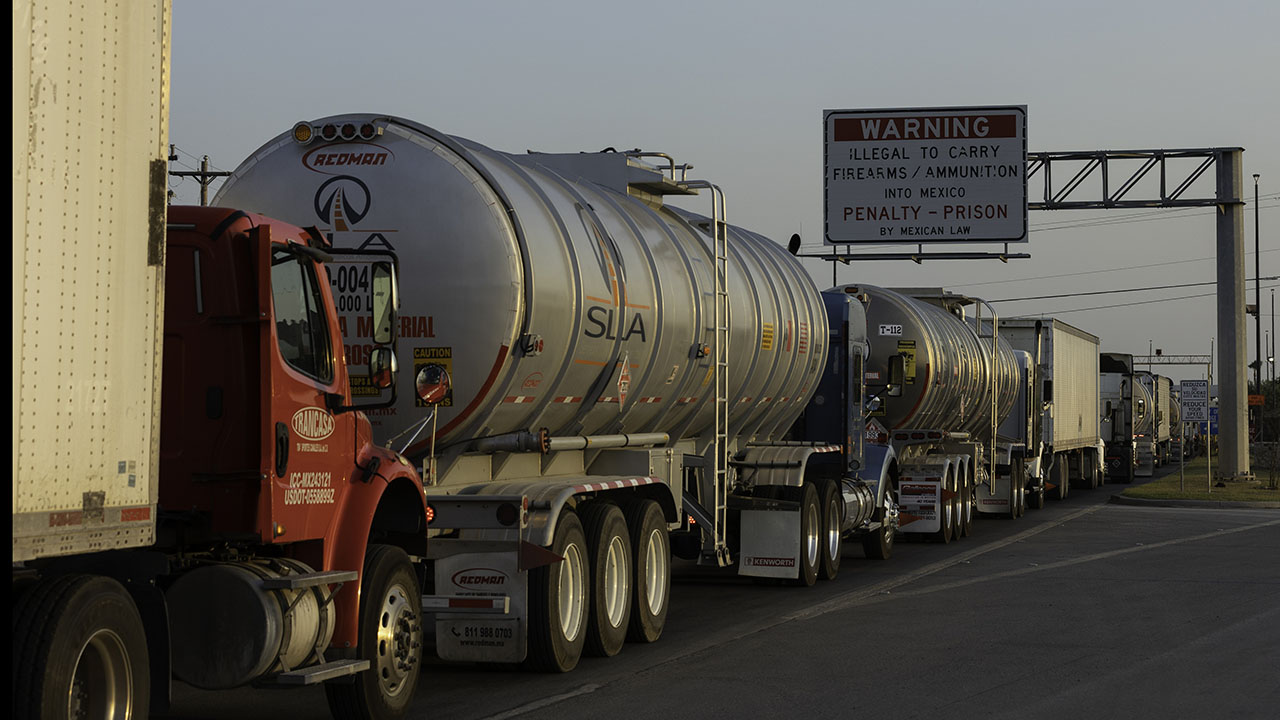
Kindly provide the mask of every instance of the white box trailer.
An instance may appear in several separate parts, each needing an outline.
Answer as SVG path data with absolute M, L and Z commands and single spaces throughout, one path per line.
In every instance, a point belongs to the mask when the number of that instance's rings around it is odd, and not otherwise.
M 1040 385 L 1035 390 L 1044 406 L 1040 424 L 1040 453 L 1032 452 L 1028 456 L 1040 458 L 1039 476 L 1052 495 L 1065 499 L 1071 481 L 1087 487 L 1096 487 L 1102 480 L 1102 446 L 1099 429 L 1099 338 L 1056 318 L 1017 317 L 1000 319 L 1000 334 L 1016 349 L 1028 352 L 1039 368 Z
M 97 5 L 48 0 L 15 0 L 13 5 L 12 368 L 12 493 L 13 561 L 151 544 L 154 534 L 157 496 L 164 253 L 170 2 L 159 0 Z

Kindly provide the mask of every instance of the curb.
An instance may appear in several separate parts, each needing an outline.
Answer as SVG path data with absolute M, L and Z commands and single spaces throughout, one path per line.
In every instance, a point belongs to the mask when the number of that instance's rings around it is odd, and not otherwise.
M 1167 499 L 1148 499 L 1127 497 L 1120 494 L 1112 494 L 1107 502 L 1112 504 L 1153 507 L 1193 508 L 1246 509 L 1280 509 L 1280 501 L 1226 501 Z

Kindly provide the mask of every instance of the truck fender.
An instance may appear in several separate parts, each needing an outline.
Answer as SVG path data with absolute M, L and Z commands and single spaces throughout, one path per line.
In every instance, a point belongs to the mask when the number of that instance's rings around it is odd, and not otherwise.
M 883 505 L 886 489 L 891 490 L 894 470 L 897 464 L 896 453 L 892 447 L 867 443 L 864 446 L 864 458 L 862 468 L 858 470 L 857 476 L 863 481 L 874 486 L 877 506 Z
M 642 497 L 656 500 L 662 508 L 665 517 L 670 522 L 678 518 L 678 506 L 674 489 L 660 477 L 598 476 L 582 476 L 575 478 L 567 478 L 561 482 L 525 482 L 493 483 L 469 486 L 460 490 L 458 494 L 525 495 L 529 501 L 529 516 L 523 539 L 539 547 L 550 547 L 559 516 L 572 497 L 593 492 L 602 497 L 616 497 L 622 499 L 630 497 Z
M 417 471 L 403 458 L 386 448 L 372 447 L 361 458 L 361 466 L 366 467 L 375 456 L 379 459 L 378 469 L 368 483 L 363 481 L 364 473 L 357 468 L 352 474 L 341 506 L 335 514 L 324 552 L 324 570 L 362 570 L 374 518 L 384 497 L 394 489 L 400 498 L 414 494 L 423 519 L 426 515 L 425 495 Z M 335 596 L 335 629 L 330 647 L 342 650 L 353 650 L 357 647 L 360 585 L 357 580 L 353 587 L 346 587 Z M 425 540 L 425 526 L 421 530 Z

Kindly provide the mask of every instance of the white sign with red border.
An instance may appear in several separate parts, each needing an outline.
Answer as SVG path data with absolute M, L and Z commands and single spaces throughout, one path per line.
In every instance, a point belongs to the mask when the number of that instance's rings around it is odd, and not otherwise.
M 867 110 L 828 110 L 824 112 L 825 165 L 824 170 L 825 243 L 829 245 L 866 243 L 885 244 L 1027 242 L 1026 106 L 996 106 Z

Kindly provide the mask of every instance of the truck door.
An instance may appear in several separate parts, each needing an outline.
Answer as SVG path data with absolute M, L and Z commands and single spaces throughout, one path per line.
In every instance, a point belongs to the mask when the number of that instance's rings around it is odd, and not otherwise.
M 270 449 L 271 493 L 267 510 L 270 534 L 263 535 L 284 542 L 323 537 L 350 475 L 355 442 L 355 413 L 330 411 L 329 397 L 345 403 L 346 375 L 332 299 L 323 268 L 308 248 L 269 240 L 269 227 L 258 228 L 268 276 L 269 298 L 264 298 L 264 311 L 270 314 L 263 357 L 264 401 L 268 405 L 264 423 L 263 449 Z

